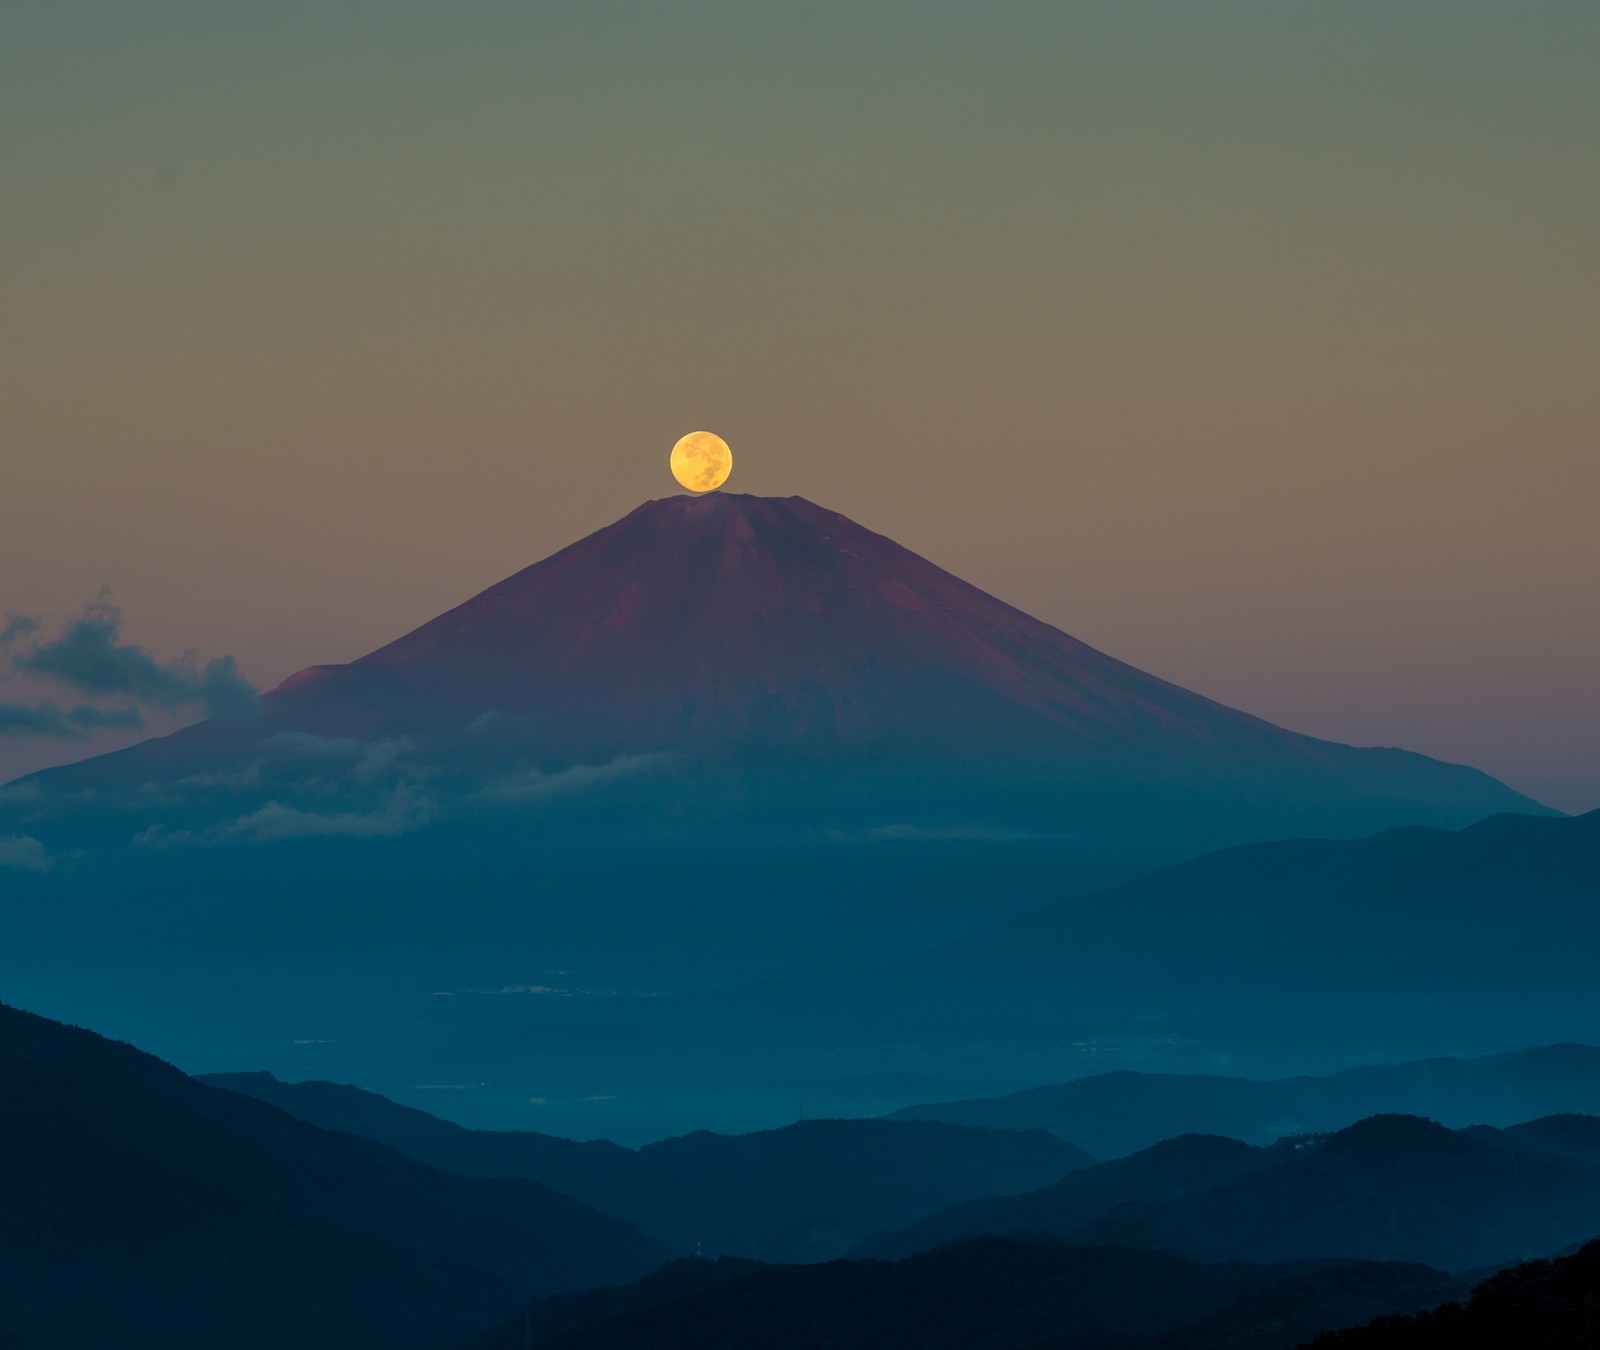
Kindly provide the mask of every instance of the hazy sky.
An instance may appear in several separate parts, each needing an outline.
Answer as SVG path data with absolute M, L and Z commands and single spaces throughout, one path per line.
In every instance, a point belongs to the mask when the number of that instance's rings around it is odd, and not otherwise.
M 307 664 L 353 657 L 671 487 L 665 456 L 679 434 L 706 425 L 734 446 L 732 490 L 803 495 L 846 513 L 1120 658 L 1305 732 L 1472 762 L 1568 810 L 1600 806 L 1600 8 L 1582 3 L 904 3 L 247 4 L 6 0 L 0 22 L 0 609 L 64 614 L 110 584 L 133 636 L 160 655 L 230 653 L 264 686 Z M 69 743 L 0 740 L 0 777 L 79 752 Z

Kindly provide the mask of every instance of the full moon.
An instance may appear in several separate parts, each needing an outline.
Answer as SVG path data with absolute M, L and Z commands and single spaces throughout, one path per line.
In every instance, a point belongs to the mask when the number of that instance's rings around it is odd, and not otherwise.
M 680 438 L 673 447 L 670 458 L 671 472 L 679 484 L 692 492 L 705 493 L 718 489 L 730 476 L 732 461 L 731 450 L 722 438 L 708 431 L 694 431 Z

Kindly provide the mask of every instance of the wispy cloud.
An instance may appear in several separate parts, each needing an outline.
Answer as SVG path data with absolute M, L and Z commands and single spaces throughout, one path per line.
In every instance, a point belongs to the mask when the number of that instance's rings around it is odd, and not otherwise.
M 394 837 L 416 831 L 434 817 L 436 807 L 432 799 L 404 785 L 391 792 L 383 803 L 373 810 L 325 812 L 309 811 L 274 800 L 245 815 L 201 831 L 151 826 L 134 837 L 133 842 L 137 847 L 159 850 L 192 845 L 218 845 L 230 843 L 268 843 L 291 839 L 344 837 L 349 838 Z
M 408 833 L 425 825 L 435 809 L 432 800 L 404 787 L 393 792 L 381 809 L 365 812 L 310 812 L 273 801 L 221 828 L 220 836 L 258 842 L 311 837 L 392 837 Z
M 359 783 L 369 784 L 391 775 L 398 762 L 412 753 L 415 747 L 410 737 L 404 735 L 371 742 L 350 738 L 331 738 L 293 730 L 268 737 L 262 744 L 265 750 L 297 758 L 351 761 L 347 776 Z
M 231 768 L 214 771 L 203 771 L 167 781 L 148 781 L 139 788 L 141 796 L 152 801 L 181 799 L 189 794 L 244 793 L 261 787 L 261 762 L 257 760 Z
M 87 705 L 64 709 L 47 699 L 34 704 L 0 703 L 0 736 L 78 739 L 87 731 L 99 729 L 138 730 L 144 726 L 142 715 L 136 707 L 106 710 Z
M 9 611 L 0 627 L 0 648 L 9 647 L 17 638 L 25 636 L 37 630 L 40 622 L 34 617 Z
M 193 831 L 183 828 L 174 829 L 162 824 L 153 824 L 133 836 L 131 842 L 135 847 L 155 851 L 160 851 L 205 842 L 202 838 L 197 837 Z
M 174 780 L 169 786 L 178 789 L 219 790 L 233 792 L 244 792 L 259 787 L 261 780 L 260 761 L 254 761 L 244 766 L 222 771 L 196 773 Z
M 10 867 L 36 871 L 47 871 L 52 865 L 52 860 L 42 841 L 31 836 L 0 837 L 0 867 Z
M 13 651 L 12 664 L 19 672 L 55 680 L 83 694 L 124 697 L 170 711 L 199 706 L 208 717 L 242 717 L 259 710 L 259 694 L 240 674 L 233 656 L 217 657 L 201 667 L 192 651 L 164 664 L 138 645 L 120 640 L 121 609 L 103 597 L 91 602 L 57 636 L 41 641 L 35 637 L 24 649 Z M 17 649 L 19 639 L 31 637 L 41 629 L 40 622 L 30 616 L 11 615 L 1 633 L 7 650 Z
M 552 773 L 530 768 L 505 775 L 483 789 L 481 796 L 501 800 L 537 799 L 586 789 L 596 785 L 664 768 L 675 758 L 669 751 L 621 756 L 599 765 L 578 764 Z

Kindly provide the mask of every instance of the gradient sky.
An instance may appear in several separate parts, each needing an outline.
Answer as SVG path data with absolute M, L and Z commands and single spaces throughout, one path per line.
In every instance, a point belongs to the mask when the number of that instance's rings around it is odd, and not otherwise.
M 0 31 L 0 609 L 64 614 L 110 584 L 133 637 L 161 655 L 233 653 L 258 683 L 362 653 L 672 486 L 665 457 L 680 433 L 706 425 L 734 446 L 733 491 L 804 495 L 841 511 L 1124 660 L 1307 733 L 1470 761 L 1568 810 L 1600 807 L 1600 91 L 1600 6 L 1584 3 L 887 3 L 275 4 L 6 2 Z M 0 777 L 82 752 L 71 744 L 0 740 Z

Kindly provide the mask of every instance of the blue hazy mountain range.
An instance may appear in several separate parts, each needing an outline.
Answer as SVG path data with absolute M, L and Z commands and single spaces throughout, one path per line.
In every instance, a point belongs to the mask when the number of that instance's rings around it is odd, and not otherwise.
M 1455 1126 L 1474 1124 L 1505 1125 L 1561 1112 L 1600 1115 L 1600 1046 L 1564 1044 L 1469 1058 L 1445 1057 L 1395 1064 L 1362 1066 L 1327 1075 L 1253 1079 L 1214 1074 L 1149 1074 L 1123 1070 L 1015 1092 L 1000 1097 L 912 1105 L 891 1113 L 890 1119 L 939 1121 L 1001 1129 L 1045 1129 L 1078 1143 L 1100 1160 L 1131 1153 L 1178 1135 L 1209 1133 L 1264 1146 L 1285 1135 L 1332 1132 L 1373 1114 L 1397 1112 L 1422 1116 Z
M 1039 1193 L 960 1207 L 998 1222 L 1025 1217 L 1031 1230 L 978 1230 L 883 1262 L 870 1242 L 855 1259 L 812 1267 L 754 1268 L 747 1262 L 675 1264 L 630 1287 L 547 1301 L 475 1343 L 485 1350 L 509 1350 L 539 1327 L 553 1345 L 596 1350 L 638 1345 L 729 1348 L 742 1345 L 930 1346 L 1094 1350 L 1288 1350 L 1335 1326 L 1461 1296 L 1488 1269 L 1577 1246 L 1600 1220 L 1600 1118 L 1562 1115 L 1500 1130 L 1480 1126 L 1454 1131 L 1418 1117 L 1380 1114 L 1328 1135 L 1296 1137 L 1265 1149 L 1200 1135 L 1178 1138 L 1131 1157 L 1075 1173 Z M 1494 1345 L 1545 1344 L 1508 1335 Z
M 853 1255 L 893 1259 L 966 1237 L 997 1232 L 1051 1232 L 1077 1241 L 1161 1250 L 1202 1260 L 1284 1258 L 1328 1255 L 1417 1261 L 1456 1271 L 1542 1255 L 1588 1239 L 1600 1204 L 1600 1116 L 1555 1115 L 1500 1128 L 1476 1125 L 1453 1130 L 1422 1117 L 1381 1113 L 1327 1134 L 1294 1136 L 1263 1147 L 1221 1137 L 1188 1133 L 1074 1174 L 1030 1193 L 962 1202 L 898 1230 L 869 1237 Z
M 963 1199 L 1033 1190 L 1094 1162 L 1087 1154 L 1050 1132 L 955 1126 L 933 1121 L 815 1120 L 738 1136 L 699 1131 L 632 1150 L 601 1140 L 582 1143 L 532 1132 L 473 1131 L 352 1087 L 320 1082 L 288 1084 L 262 1073 L 206 1075 L 199 1081 L 264 1100 L 315 1126 L 364 1135 L 438 1168 L 471 1176 L 525 1178 L 543 1183 L 632 1222 L 682 1253 L 733 1254 L 773 1261 L 818 1260 L 840 1255 L 871 1232 L 942 1209 Z
M 1070 1235 L 1132 1204 L 1153 1204 L 1224 1186 L 1290 1159 L 1310 1157 L 1311 1141 L 1355 1140 L 1354 1161 L 1408 1148 L 1439 1156 L 1457 1136 L 1493 1142 L 1511 1157 L 1523 1146 L 1575 1156 L 1584 1168 L 1600 1163 L 1600 1048 L 1570 1044 L 1471 1059 L 1363 1067 L 1327 1077 L 1262 1080 L 1115 1073 L 995 1099 L 905 1109 L 888 1120 L 819 1120 L 739 1137 L 698 1132 L 630 1151 L 604 1141 L 580 1143 L 529 1132 L 471 1130 L 352 1087 L 322 1082 L 288 1084 L 262 1073 L 208 1075 L 200 1081 L 253 1095 L 321 1128 L 359 1133 L 434 1166 L 470 1175 L 536 1179 L 626 1219 L 681 1250 L 796 1262 L 844 1254 L 852 1230 L 862 1236 L 851 1255 L 896 1259 L 953 1239 L 992 1233 L 1043 1232 Z M 1600 1199 L 1579 1204 L 1579 1232 L 1527 1238 L 1522 1246 L 1446 1257 L 1409 1249 L 1398 1256 L 1460 1268 L 1552 1250 L 1588 1235 L 1581 1228 Z M 1381 1226 L 1354 1244 L 1313 1253 L 1376 1257 Z M 1097 1141 L 1111 1160 L 1098 1164 L 1071 1143 L 1073 1129 Z M 869 1237 L 873 1216 L 914 1209 L 923 1213 L 906 1225 L 884 1223 Z M 1350 1127 L 1380 1117 L 1390 1120 L 1368 1138 Z M 1437 1232 L 1407 1241 L 1441 1242 L 1451 1223 L 1440 1219 Z M 1485 1152 L 1463 1175 L 1480 1175 L 1492 1157 Z M 971 1195 L 941 1203 L 938 1195 L 966 1189 Z M 1588 1171 L 1560 1183 L 1582 1190 Z
M 1375 1115 L 1336 1132 L 1292 1137 L 1263 1148 L 1217 1137 L 1185 1136 L 1098 1166 L 1053 1137 L 930 1122 L 822 1121 L 743 1139 L 702 1135 L 639 1151 L 561 1140 L 473 1135 L 353 1090 L 243 1076 L 228 1080 L 343 1123 L 391 1133 L 487 1173 L 476 1177 L 427 1165 L 351 1130 L 322 1129 L 242 1092 L 198 1082 L 132 1047 L 0 1005 L 0 1189 L 0 1310 L 9 1346 L 39 1350 L 101 1338 L 142 1350 L 366 1343 L 423 1347 L 801 1346 L 948 1346 L 952 1350 L 1286 1350 L 1338 1326 L 1460 1299 L 1487 1267 L 1575 1247 L 1600 1226 L 1600 1119 L 1576 1114 L 1456 1130 L 1410 1115 Z M 742 1257 L 678 1260 L 638 1229 L 539 1182 L 503 1174 L 530 1165 L 584 1185 L 616 1166 L 615 1198 L 640 1206 L 694 1204 L 740 1244 L 817 1227 L 832 1212 L 843 1232 L 869 1215 L 931 1202 L 941 1188 L 1011 1187 L 1031 1174 L 1065 1174 L 1034 1191 L 975 1199 L 932 1218 L 983 1212 L 999 1223 L 1025 1216 L 1034 1231 L 978 1233 L 896 1261 L 857 1258 L 778 1266 Z M 1567 1279 L 1561 1262 L 1515 1270 L 1480 1288 L 1473 1305 L 1518 1282 Z M 1550 1289 L 1558 1317 L 1575 1315 L 1564 1284 Z
M 19 874 L 7 890 L 0 969 L 9 992 L 47 1013 L 95 1021 L 196 1069 L 267 1068 L 283 1077 L 359 1081 L 413 1106 L 449 1100 L 449 1114 L 476 1124 L 642 1141 L 698 1128 L 748 1129 L 790 1122 L 799 1114 L 880 1114 L 916 1102 L 989 1095 L 1114 1068 L 1268 1075 L 1600 1037 L 1593 995 L 1600 949 L 1600 813 L 1576 818 L 1498 817 L 1462 831 L 1402 829 L 1355 841 L 1286 841 L 1229 849 L 1108 889 L 1095 887 L 1072 852 L 1020 841 L 856 841 L 830 853 L 798 848 L 551 850 L 533 839 L 501 860 L 446 857 L 419 838 L 288 842 L 240 870 L 225 850 L 85 859 L 73 872 Z
M 1286 1139 L 1267 1149 L 1200 1135 L 1177 1138 L 1132 1157 L 1075 1173 L 1039 1193 L 964 1205 L 957 1212 L 998 1222 L 1026 1218 L 1032 1229 L 973 1231 L 885 1262 L 870 1242 L 855 1259 L 807 1267 L 762 1267 L 739 1261 L 675 1263 L 628 1287 L 547 1300 L 473 1343 L 477 1350 L 509 1350 L 532 1343 L 591 1350 L 647 1345 L 722 1350 L 750 1344 L 785 1346 L 1026 1347 L 1030 1350 L 1290 1350 L 1333 1328 L 1471 1295 L 1472 1320 L 1497 1329 L 1480 1341 L 1449 1333 L 1459 1310 L 1429 1314 L 1401 1344 L 1580 1347 L 1592 1340 L 1594 1245 L 1570 1257 L 1492 1272 L 1531 1253 L 1574 1249 L 1600 1220 L 1600 1118 L 1562 1115 L 1501 1130 L 1477 1127 L 1454 1131 L 1415 1116 L 1378 1115 L 1331 1134 Z M 1535 1325 L 1565 1328 L 1566 1339 L 1541 1339 Z M 1441 1318 L 1435 1340 L 1424 1333 Z
M 1482 1054 L 1531 1041 L 1600 1040 L 1600 1018 L 1591 995 L 1600 972 L 1600 824 L 1599 812 L 1566 820 L 1501 815 L 1457 832 L 1408 827 L 1353 841 L 1279 841 L 1220 851 L 1101 892 L 1070 897 L 902 960 L 831 977 L 724 990 L 703 999 L 705 1015 L 783 1041 L 797 1025 L 812 1042 L 841 1047 L 870 1027 L 883 1042 L 984 1046 L 1000 1061 L 1017 1045 L 1034 1045 L 1035 1072 L 1078 1051 L 1077 1068 L 1054 1078 L 1082 1077 L 1087 1067 L 1196 1071 L 1202 1067 L 1265 1076 L 1451 1053 Z

